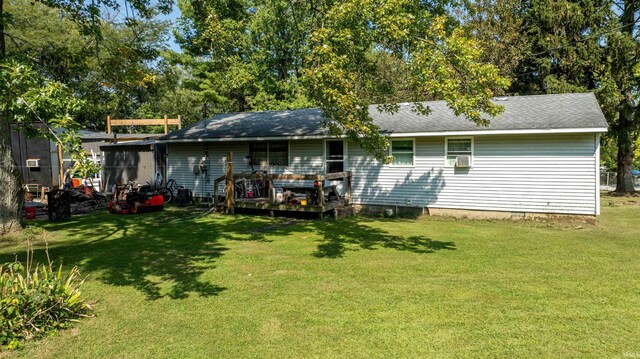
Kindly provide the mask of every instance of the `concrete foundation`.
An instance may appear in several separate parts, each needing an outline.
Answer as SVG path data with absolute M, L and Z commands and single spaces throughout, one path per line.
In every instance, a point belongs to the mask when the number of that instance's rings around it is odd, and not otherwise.
M 544 213 L 516 212 L 476 210 L 438 208 L 394 206 L 382 205 L 371 205 L 353 204 L 354 211 L 358 214 L 373 215 L 382 215 L 392 217 L 398 216 L 401 217 L 418 217 L 423 215 L 440 216 L 445 216 L 459 218 L 482 219 L 518 220 L 527 219 L 549 219 L 558 218 L 569 219 L 573 218 L 578 219 L 592 219 L 596 216 L 588 215 L 550 214 Z

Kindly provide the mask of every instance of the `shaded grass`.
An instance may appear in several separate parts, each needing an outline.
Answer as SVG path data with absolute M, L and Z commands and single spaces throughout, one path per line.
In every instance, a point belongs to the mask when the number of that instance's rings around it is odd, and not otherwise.
M 150 358 L 155 357 L 424 357 L 619 357 L 640 352 L 640 261 L 640 206 L 628 205 L 624 199 L 603 197 L 603 214 L 594 225 L 579 221 L 492 221 L 425 218 L 414 220 L 357 218 L 289 223 L 284 219 L 237 216 L 198 217 L 187 211 L 173 210 L 137 216 L 90 215 L 69 222 L 41 225 L 48 231 L 51 257 L 68 265 L 78 265 L 84 275 L 89 275 L 84 295 L 96 300 L 97 317 L 81 322 L 75 329 L 30 345 L 14 355 L 35 358 L 88 357 Z M 24 257 L 22 242 L 12 241 L 0 244 L 0 262 Z

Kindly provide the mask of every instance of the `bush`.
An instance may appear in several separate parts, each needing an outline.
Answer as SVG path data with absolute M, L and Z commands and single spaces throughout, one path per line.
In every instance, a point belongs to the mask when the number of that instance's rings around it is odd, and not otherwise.
M 0 344 L 2 348 L 9 349 L 19 348 L 27 340 L 45 335 L 67 327 L 79 318 L 89 316 L 91 308 L 83 300 L 78 289 L 82 282 L 77 267 L 73 267 L 68 274 L 63 275 L 61 265 L 55 273 L 50 266 L 36 265 L 35 269 L 25 268 L 21 263 L 15 262 L 0 266 Z

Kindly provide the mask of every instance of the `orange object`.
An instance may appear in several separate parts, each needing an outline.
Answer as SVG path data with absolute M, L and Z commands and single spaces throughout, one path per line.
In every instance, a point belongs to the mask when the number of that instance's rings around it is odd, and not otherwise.
M 72 183 L 72 187 L 75 188 L 80 186 L 82 182 L 81 179 L 77 178 L 73 178 L 71 181 Z

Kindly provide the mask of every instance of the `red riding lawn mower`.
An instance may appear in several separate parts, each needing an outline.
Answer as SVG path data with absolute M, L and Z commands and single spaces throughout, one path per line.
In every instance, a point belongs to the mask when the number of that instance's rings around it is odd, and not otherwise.
M 109 202 L 107 208 L 110 213 L 121 214 L 135 214 L 144 212 L 158 211 L 164 209 L 164 197 L 156 191 L 151 190 L 150 186 L 143 186 L 139 188 L 135 187 L 130 183 L 117 189 L 113 200 Z

